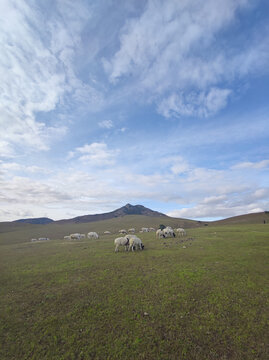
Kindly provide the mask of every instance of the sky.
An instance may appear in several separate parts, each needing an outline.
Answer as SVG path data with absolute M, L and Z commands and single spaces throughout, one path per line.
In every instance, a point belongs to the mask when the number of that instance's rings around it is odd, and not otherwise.
M 201 220 L 214 220 L 242 214 L 269 210 L 269 2 L 265 0 L 97 0 L 0 0 L 0 221 L 11 221 L 22 218 L 49 217 L 55 220 L 112 211 L 128 203 L 140 204 L 170 216 Z

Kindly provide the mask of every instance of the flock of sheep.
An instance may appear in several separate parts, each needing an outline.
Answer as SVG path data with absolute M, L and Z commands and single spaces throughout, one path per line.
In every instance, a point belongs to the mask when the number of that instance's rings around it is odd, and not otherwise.
M 38 238 L 33 238 L 32 237 L 31 242 L 42 241 L 46 241 L 51 240 L 47 237 L 42 237 Z
M 142 250 L 145 248 L 140 238 L 134 235 L 135 231 L 134 227 L 127 230 L 123 229 L 119 230 L 119 233 L 126 236 L 116 238 L 114 241 L 115 248 L 115 252 L 119 252 L 119 247 L 121 246 L 125 247 L 125 250 L 128 251 L 132 250 L 133 251 L 137 249 Z M 182 228 L 178 228 L 174 230 L 174 229 L 168 226 L 164 228 L 156 230 L 156 238 L 163 238 L 176 237 L 176 233 L 179 236 L 186 236 L 186 231 Z M 63 237 L 66 240 L 78 240 L 85 239 L 87 234 L 75 233 Z M 98 233 L 94 232 L 89 232 L 87 235 L 87 239 L 98 239 L 99 237 Z M 155 231 L 155 228 L 147 228 L 143 227 L 140 231 L 141 233 Z M 32 242 L 36 241 L 40 241 L 49 240 L 49 238 L 39 238 L 37 239 L 31 239 Z M 111 231 L 105 231 L 104 234 L 111 234 Z
M 140 238 L 139 239 L 136 235 L 130 234 L 128 234 L 123 237 L 119 237 L 114 240 L 115 248 L 115 252 L 118 252 L 120 246 L 124 246 L 125 247 L 125 251 L 129 251 L 131 250 L 133 251 L 137 249 L 142 250 L 144 249 L 144 246 Z M 180 236 L 184 236 L 186 235 L 186 231 L 182 228 L 178 228 L 174 230 L 169 226 L 168 226 L 163 229 L 158 229 L 156 232 L 156 238 L 163 238 L 176 237 L 176 233 Z M 124 230 L 119 231 L 122 232 L 126 230 Z M 146 228 L 141 228 L 144 229 Z M 145 231 L 140 231 L 143 232 Z
M 120 246 L 124 246 L 126 251 L 128 250 L 128 251 L 132 250 L 133 251 L 137 249 L 142 250 L 144 249 L 144 246 L 140 238 L 139 238 L 135 235 L 127 235 L 123 237 L 119 237 L 114 240 L 115 248 L 115 252 L 118 252 Z
M 64 237 L 65 240 L 78 240 L 85 239 L 86 237 L 86 235 L 85 234 L 75 233 L 73 234 L 72 234 L 65 236 Z M 90 232 L 87 234 L 87 238 L 89 239 L 98 239 L 99 237 L 99 235 L 95 232 Z

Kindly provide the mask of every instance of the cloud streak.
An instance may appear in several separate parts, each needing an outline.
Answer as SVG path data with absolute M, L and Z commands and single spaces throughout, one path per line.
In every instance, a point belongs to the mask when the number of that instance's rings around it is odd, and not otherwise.
M 112 58 L 103 60 L 104 67 L 112 84 L 119 84 L 129 79 L 139 91 L 143 97 L 147 94 L 147 101 L 155 103 L 159 113 L 167 117 L 176 116 L 211 116 L 226 106 L 228 99 L 232 92 L 231 88 L 222 88 L 223 81 L 232 83 L 236 78 L 243 78 L 251 73 L 263 72 L 269 62 L 267 36 L 262 39 L 252 36 L 250 46 L 245 46 L 249 39 L 243 38 L 239 48 L 237 42 L 228 49 L 218 43 L 219 34 L 230 36 L 228 32 L 229 26 L 233 26 L 237 15 L 249 10 L 250 1 L 244 0 L 237 0 L 217 1 L 208 0 L 195 2 L 183 1 L 148 1 L 145 11 L 139 17 L 128 20 L 121 32 L 119 49 Z
M 115 158 L 117 155 L 119 151 L 117 150 L 109 150 L 107 146 L 107 144 L 94 142 L 94 143 L 89 144 L 85 144 L 84 146 L 76 148 L 76 149 L 69 154 L 69 157 L 74 158 L 72 157 L 77 157 L 79 161 L 95 166 L 100 166 L 111 165 L 115 162 Z
M 6 130 L 0 134 L 0 140 L 2 144 L 9 143 L 9 148 L 3 155 L 8 156 L 13 154 L 17 146 L 44 151 L 49 150 L 51 142 L 67 133 L 67 126 L 62 124 L 57 112 L 58 105 L 65 112 L 67 108 L 67 103 L 83 104 L 96 109 L 103 104 L 102 94 L 88 84 L 82 82 L 75 74 L 74 65 L 76 50 L 80 44 L 80 34 L 86 21 L 90 15 L 86 8 L 80 3 L 75 7 L 70 1 L 56 2 L 51 13 L 36 4 L 32 6 L 26 1 L 8 1 L 4 0 L 1 4 L 2 21 L 0 23 L 0 45 L 2 50 L 0 62 L 1 90 L 0 124 Z M 39 113 L 50 113 L 55 112 L 53 117 L 49 116 L 49 121 L 44 117 L 40 120 Z

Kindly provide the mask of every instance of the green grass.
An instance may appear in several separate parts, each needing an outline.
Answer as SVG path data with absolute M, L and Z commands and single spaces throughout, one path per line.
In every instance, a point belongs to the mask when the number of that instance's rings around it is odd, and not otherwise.
M 32 238 L 47 237 L 51 239 L 60 239 L 69 234 L 78 232 L 86 234 L 91 231 L 95 231 L 100 234 L 104 234 L 104 231 L 108 230 L 115 235 L 118 234 L 120 229 L 127 229 L 135 227 L 138 231 L 142 227 L 150 227 L 159 228 L 159 225 L 164 222 L 166 226 L 190 228 L 199 226 L 199 222 L 191 220 L 166 217 L 155 217 L 139 215 L 127 215 L 123 217 L 119 217 L 108 220 L 91 222 L 89 223 L 52 223 L 44 225 L 38 225 L 10 222 L 0 223 L 0 243 L 11 244 L 20 243 L 28 241 Z
M 140 235 L 145 245 L 144 252 L 114 253 L 113 236 L 104 236 L 97 240 L 74 241 L 54 240 L 42 243 L 12 241 L 12 233 L 0 241 L 1 291 L 0 332 L 1 336 L 0 359 L 161 359 L 212 360 L 219 359 L 268 359 L 268 251 L 269 225 L 243 225 L 236 226 L 208 227 L 189 229 L 186 238 L 156 240 L 153 233 Z

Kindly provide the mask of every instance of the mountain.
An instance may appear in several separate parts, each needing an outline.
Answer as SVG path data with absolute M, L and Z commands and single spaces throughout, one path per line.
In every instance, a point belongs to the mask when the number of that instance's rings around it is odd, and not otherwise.
M 13 221 L 13 222 L 18 223 L 35 224 L 48 224 L 52 222 L 54 222 L 55 221 L 51 219 L 46 217 L 42 217 L 40 218 L 35 218 L 21 219 Z
M 84 223 L 98 221 L 107 220 L 115 218 L 122 217 L 128 215 L 140 215 L 156 217 L 162 217 L 166 218 L 168 217 L 164 214 L 156 211 L 154 211 L 141 205 L 136 205 L 126 204 L 126 205 L 122 207 L 111 212 L 101 214 L 87 215 L 75 217 L 75 218 L 56 221 L 56 223 Z
M 162 213 L 152 210 L 141 205 L 136 205 L 126 204 L 126 205 L 111 212 L 99 214 L 87 215 L 79 216 L 74 218 L 55 221 L 49 218 L 45 217 L 40 218 L 20 219 L 12 222 L 12 223 L 31 224 L 39 225 L 42 224 L 48 224 L 52 223 L 57 224 L 77 224 L 107 220 L 118 218 L 121 218 L 127 215 L 139 215 L 156 218 L 162 218 L 164 222 L 169 219 L 174 219 Z M 216 225 L 241 224 L 248 224 L 269 223 L 269 211 L 264 212 L 247 214 L 232 217 L 216 221 L 207 222 L 205 224 L 212 226 Z M 195 223 L 201 226 L 205 223 L 204 221 L 199 221 L 183 219 L 177 219 L 180 220 L 184 220 Z

